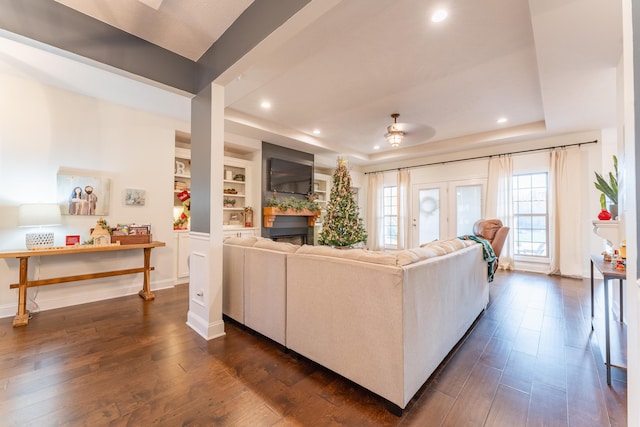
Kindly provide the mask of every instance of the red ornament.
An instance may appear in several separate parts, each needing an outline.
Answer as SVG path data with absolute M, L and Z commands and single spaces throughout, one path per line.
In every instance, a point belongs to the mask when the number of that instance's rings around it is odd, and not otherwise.
M 612 216 L 607 210 L 604 209 L 599 213 L 598 218 L 600 220 L 611 220 Z

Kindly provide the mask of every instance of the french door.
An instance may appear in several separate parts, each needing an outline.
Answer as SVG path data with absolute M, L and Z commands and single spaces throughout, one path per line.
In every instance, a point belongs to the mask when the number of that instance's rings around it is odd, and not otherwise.
M 412 239 L 411 246 L 415 247 L 428 242 L 450 238 L 472 233 L 473 224 L 482 217 L 484 193 L 484 179 L 424 184 L 413 185 L 411 202 L 412 210 Z

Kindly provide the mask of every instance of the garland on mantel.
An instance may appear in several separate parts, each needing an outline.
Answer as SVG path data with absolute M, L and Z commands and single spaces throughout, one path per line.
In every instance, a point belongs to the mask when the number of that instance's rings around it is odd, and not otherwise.
M 277 199 L 274 194 L 274 198 L 270 199 L 265 203 L 265 207 L 274 207 L 279 209 L 284 212 L 290 209 L 299 212 L 306 209 L 311 211 L 315 211 L 320 210 L 319 204 L 314 201 L 308 198 L 302 199 L 298 199 L 292 196 L 286 199 Z

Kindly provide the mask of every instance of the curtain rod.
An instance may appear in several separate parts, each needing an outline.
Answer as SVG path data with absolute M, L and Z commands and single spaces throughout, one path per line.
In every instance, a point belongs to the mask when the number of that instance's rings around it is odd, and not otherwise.
M 382 170 L 367 172 L 363 173 L 366 175 L 369 174 L 405 169 L 410 169 L 424 167 L 434 165 L 443 165 L 449 163 L 451 163 L 489 158 L 517 154 L 542 151 L 549 151 L 560 148 L 564 148 L 598 143 L 597 138 L 596 140 L 557 146 L 534 149 L 524 150 L 506 153 L 473 157 L 468 158 L 436 162 L 405 167 L 391 168 Z

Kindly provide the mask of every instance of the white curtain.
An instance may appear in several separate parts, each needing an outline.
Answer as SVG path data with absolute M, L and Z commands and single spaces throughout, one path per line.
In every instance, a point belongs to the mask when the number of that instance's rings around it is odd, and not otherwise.
M 581 223 L 578 219 L 583 217 L 581 212 L 583 179 L 581 171 L 581 164 L 582 152 L 579 146 L 550 151 L 549 197 L 549 244 L 551 259 L 548 274 L 559 274 L 565 276 L 582 277 L 582 236 Z
M 514 254 L 513 243 L 514 239 L 512 238 L 513 230 L 512 193 L 512 184 L 513 168 L 511 155 L 509 155 L 490 158 L 489 163 L 487 186 L 487 194 L 484 212 L 484 219 L 496 218 L 501 220 L 504 225 L 511 228 L 499 259 L 499 267 L 503 269 L 514 269 L 513 252 Z
M 406 168 L 398 171 L 397 181 L 398 211 L 398 249 L 408 249 L 410 245 L 410 234 L 411 230 L 410 215 L 410 173 Z
M 367 247 L 371 250 L 383 250 L 383 223 L 382 219 L 383 211 L 384 174 L 380 172 L 376 173 L 370 173 L 368 177 L 367 212 L 367 221 L 368 231 Z

